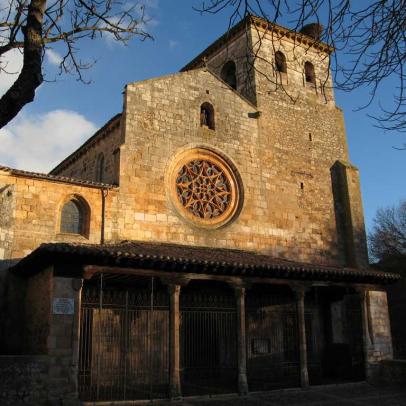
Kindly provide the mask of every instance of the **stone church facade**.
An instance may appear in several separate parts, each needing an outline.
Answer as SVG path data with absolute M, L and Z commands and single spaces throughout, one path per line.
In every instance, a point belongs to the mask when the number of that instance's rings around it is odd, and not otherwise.
M 309 27 L 298 34 L 255 17 L 248 17 L 215 42 L 178 73 L 126 85 L 122 112 L 114 117 L 91 138 L 48 174 L 32 173 L 0 166 L 0 257 L 4 269 L 0 281 L 2 347 L 13 362 L 0 361 L 0 371 L 9 376 L 16 363 L 33 379 L 34 369 L 44 377 L 36 390 L 28 390 L 32 404 L 79 404 L 237 392 L 353 380 L 375 377 L 381 361 L 392 358 L 392 345 L 384 285 L 397 279 L 396 275 L 369 270 L 358 171 L 349 161 L 342 110 L 335 105 L 328 59 L 333 50 L 316 39 Z

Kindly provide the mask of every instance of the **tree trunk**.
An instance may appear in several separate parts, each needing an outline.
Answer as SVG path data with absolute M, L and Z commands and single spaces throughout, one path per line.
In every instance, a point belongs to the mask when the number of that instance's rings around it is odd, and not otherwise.
M 0 129 L 8 123 L 16 116 L 25 105 L 34 99 L 36 88 L 43 82 L 42 69 L 43 44 L 42 35 L 42 26 L 46 4 L 46 0 L 31 0 L 28 10 L 27 22 L 25 27 L 23 27 L 24 39 L 24 48 L 23 67 L 20 74 L 17 79 L 7 92 L 0 98 Z

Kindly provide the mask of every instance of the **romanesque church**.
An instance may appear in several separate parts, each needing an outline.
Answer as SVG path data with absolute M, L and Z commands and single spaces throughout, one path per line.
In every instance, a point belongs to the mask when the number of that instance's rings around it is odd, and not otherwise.
M 10 387 L 24 387 L 32 405 L 86 405 L 109 402 L 248 392 L 329 383 L 374 379 L 381 361 L 393 358 L 385 285 L 397 279 L 397 275 L 369 270 L 358 171 L 349 161 L 342 110 L 335 104 L 328 58 L 334 50 L 319 40 L 317 24 L 307 26 L 297 33 L 250 15 L 223 35 L 177 73 L 126 85 L 122 110 L 47 175 L 0 166 L 0 349 L 9 361 L 0 355 L 0 372 Z M 6 399 L 17 395 L 0 390 L 0 404 L 20 404 Z

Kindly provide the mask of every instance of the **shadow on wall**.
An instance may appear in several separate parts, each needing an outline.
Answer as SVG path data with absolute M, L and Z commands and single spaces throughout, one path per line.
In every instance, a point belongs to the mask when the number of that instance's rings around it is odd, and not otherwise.
M 10 274 L 8 271 L 9 268 L 17 263 L 20 259 L 13 259 L 11 260 L 0 260 L 0 354 L 4 354 L 9 353 L 5 344 L 7 334 L 8 334 L 9 319 L 10 311 L 7 299 L 9 295 L 8 283 L 9 283 Z
M 363 211 L 359 185 L 358 170 L 350 164 L 338 161 L 330 168 L 334 203 L 334 207 L 336 226 L 337 239 L 340 249 L 344 254 L 346 266 L 358 268 L 365 268 L 369 266 L 367 250 L 366 235 L 363 216 Z
M 329 226 L 322 231 L 316 230 L 311 232 L 311 237 L 307 236 L 307 242 L 311 244 L 311 254 L 306 261 L 326 265 L 331 265 L 364 269 L 369 267 L 366 238 L 361 197 L 359 186 L 358 170 L 348 163 L 337 161 L 330 169 L 331 181 L 334 203 L 334 219 L 328 219 Z M 305 207 L 313 207 L 314 203 L 314 194 L 304 200 Z M 297 246 L 304 242 L 299 240 Z M 320 248 L 320 240 L 322 244 Z

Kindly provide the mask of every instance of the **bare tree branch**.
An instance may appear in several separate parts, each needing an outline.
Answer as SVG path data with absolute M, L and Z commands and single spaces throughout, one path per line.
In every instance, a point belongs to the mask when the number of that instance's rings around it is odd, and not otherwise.
M 85 38 L 94 39 L 107 35 L 111 36 L 113 40 L 126 44 L 134 37 L 144 40 L 153 38 L 145 29 L 148 19 L 143 1 L 127 3 L 123 0 L 10 0 L 0 6 L 0 57 L 4 58 L 6 53 L 14 49 L 20 49 L 23 54 L 23 67 L 16 81 L 0 100 L 0 129 L 17 115 L 24 105 L 34 100 L 36 88 L 43 82 L 42 66 L 45 50 L 55 44 L 59 44 L 58 50 L 63 49 L 60 65 L 60 73 L 73 73 L 81 82 L 88 83 L 83 77 L 82 73 L 84 69 L 88 69 L 95 61 L 83 62 L 78 58 L 79 44 L 80 40 Z M 0 75 L 8 74 L 7 65 L 0 58 Z
M 390 207 L 378 210 L 374 222 L 374 228 L 372 232 L 369 236 L 369 242 L 371 254 L 375 260 L 383 261 L 392 258 L 406 257 L 406 201 L 402 201 L 397 207 Z
M 394 97 L 381 106 L 381 115 L 374 117 L 377 126 L 389 130 L 406 131 L 406 103 L 405 80 L 406 44 L 406 0 L 373 0 L 367 3 L 348 0 L 300 0 L 294 3 L 287 0 L 205 0 L 196 9 L 202 13 L 227 13 L 231 16 L 237 16 L 241 19 L 250 14 L 259 16 L 273 23 L 286 25 L 287 21 L 293 31 L 298 32 L 308 23 L 315 22 L 324 26 L 320 39 L 337 51 L 331 56 L 330 66 L 333 72 L 336 87 L 345 91 L 352 91 L 363 86 L 369 89 L 370 97 L 361 108 L 365 108 L 378 98 L 383 84 L 393 87 L 393 82 L 397 83 L 394 92 Z

